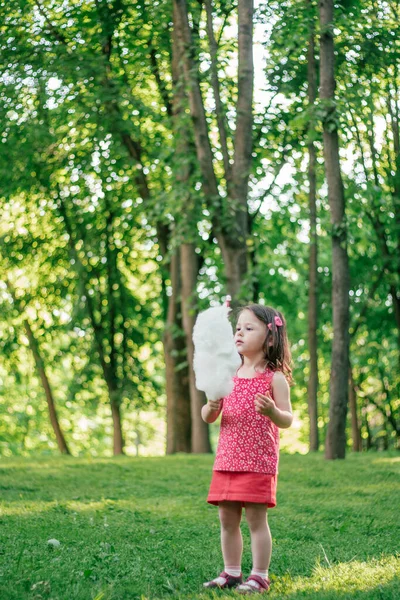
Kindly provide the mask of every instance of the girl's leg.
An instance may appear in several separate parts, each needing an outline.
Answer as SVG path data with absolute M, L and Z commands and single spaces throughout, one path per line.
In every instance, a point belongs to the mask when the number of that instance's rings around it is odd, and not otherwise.
M 235 569 L 240 568 L 243 545 L 242 536 L 240 526 L 242 511 L 241 503 L 237 502 L 230 502 L 226 501 L 219 503 L 219 515 L 221 526 L 221 545 L 225 569 L 230 567 Z
M 241 503 L 235 502 L 221 502 L 219 505 L 219 515 L 221 526 L 221 544 L 224 563 L 224 569 L 220 576 L 213 580 L 203 583 L 204 587 L 209 588 L 231 588 L 235 587 L 242 582 L 241 569 L 242 546 L 243 546 L 240 524 L 242 511 Z
M 267 518 L 267 506 L 263 504 L 251 503 L 245 503 L 246 517 L 249 526 L 251 537 L 251 545 L 253 561 L 253 572 L 263 573 L 268 572 L 272 551 L 272 540 Z

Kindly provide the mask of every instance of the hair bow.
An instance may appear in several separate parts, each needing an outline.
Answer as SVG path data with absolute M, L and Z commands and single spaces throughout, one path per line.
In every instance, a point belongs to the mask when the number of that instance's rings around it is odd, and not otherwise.
M 275 325 L 278 327 L 282 326 L 284 324 L 279 316 L 276 316 L 274 317 Z M 272 330 L 272 323 L 268 323 L 268 329 Z

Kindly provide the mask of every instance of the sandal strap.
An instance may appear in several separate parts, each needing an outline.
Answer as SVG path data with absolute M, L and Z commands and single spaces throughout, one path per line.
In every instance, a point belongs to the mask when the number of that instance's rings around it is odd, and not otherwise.
M 205 587 L 232 587 L 241 583 L 242 581 L 242 575 L 235 577 L 231 575 L 224 571 L 223 571 L 214 579 L 204 584 Z M 223 582 L 217 581 L 223 579 Z
M 268 590 L 270 586 L 270 582 L 269 579 L 264 579 L 261 577 L 257 575 L 250 575 L 247 579 L 244 585 L 251 580 L 256 582 L 260 587 L 260 588 Z

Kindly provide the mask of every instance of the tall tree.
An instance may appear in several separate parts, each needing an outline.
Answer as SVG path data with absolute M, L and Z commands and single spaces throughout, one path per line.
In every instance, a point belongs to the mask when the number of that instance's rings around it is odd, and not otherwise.
M 317 179 L 316 173 L 317 163 L 317 153 L 314 139 L 315 121 L 312 116 L 309 121 L 308 160 L 310 232 L 309 271 L 308 325 L 308 342 L 310 358 L 308 389 L 308 408 L 310 425 L 309 446 L 311 451 L 317 451 L 319 447 L 318 416 L 318 341 L 317 337 L 318 321 L 318 247 L 316 195 Z M 311 0 L 308 4 L 310 14 L 310 29 L 308 45 L 307 66 L 308 95 L 309 109 L 313 115 L 317 94 L 317 68 L 315 56 L 315 38 L 314 13 Z
M 340 166 L 337 110 L 335 100 L 334 33 L 334 0 L 320 0 L 319 6 L 320 16 L 320 96 L 323 113 L 323 137 L 325 168 L 328 190 L 328 196 L 331 214 L 332 234 L 332 292 L 333 334 L 331 368 L 329 420 L 325 450 L 325 456 L 329 459 L 345 458 L 346 448 L 346 419 L 348 400 L 349 329 L 349 271 L 347 249 L 347 227 L 345 209 L 345 198 Z
M 167 209 L 172 218 L 163 244 L 159 242 L 164 261 L 164 267 L 168 267 L 171 286 L 164 334 L 167 388 L 167 452 L 207 452 L 211 450 L 207 425 L 201 420 L 200 411 L 206 396 L 195 387 L 193 367 L 193 351 L 192 330 L 196 312 L 197 296 L 197 279 L 201 261 L 196 251 L 199 236 L 197 222 L 201 215 L 202 198 L 194 188 L 195 155 L 193 151 L 192 132 L 187 112 L 188 105 L 182 69 L 183 57 L 182 32 L 176 28 L 168 30 L 170 46 L 167 66 L 169 73 L 162 72 L 166 67 L 160 59 L 160 48 L 156 47 L 155 37 L 159 34 L 150 13 L 153 9 L 140 2 L 140 9 L 142 17 L 147 26 L 147 43 L 151 68 L 161 101 L 169 118 L 164 121 L 164 125 L 168 130 L 173 141 L 173 149 L 168 166 L 171 170 L 174 184 L 169 195 Z M 171 91 L 166 87 L 166 75 L 171 76 L 172 82 Z M 165 14 L 170 22 L 170 14 Z M 180 218 L 184 212 L 186 219 Z
M 180 255 L 179 249 L 173 251 L 169 260 L 169 273 L 171 285 L 171 293 L 168 303 L 168 309 L 163 340 L 166 371 L 166 391 L 167 399 L 166 422 L 167 429 L 166 446 L 166 454 L 173 454 L 177 452 L 191 452 L 191 411 L 189 377 L 186 359 L 186 339 L 182 332 L 183 328 L 181 310 L 181 301 L 180 297 L 181 283 Z
M 63 454 L 69 455 L 70 451 L 63 432 L 61 428 L 58 416 L 52 388 L 46 369 L 46 365 L 40 347 L 39 343 L 28 319 L 24 314 L 23 304 L 17 295 L 13 285 L 6 276 L 6 284 L 13 301 L 14 306 L 22 317 L 31 352 L 33 356 L 38 376 L 45 394 L 50 422 L 56 439 L 59 451 Z
M 354 452 L 361 452 L 362 448 L 362 444 L 361 431 L 359 419 L 358 415 L 357 398 L 357 392 L 354 381 L 352 372 L 352 368 L 350 364 L 349 369 L 349 395 L 350 417 L 351 421 L 352 443 L 352 448 Z
M 216 101 L 219 130 L 219 137 L 225 158 L 224 165 L 225 199 L 221 196 L 219 187 L 222 183 L 217 176 L 214 166 L 214 159 L 210 139 L 210 132 L 200 85 L 199 65 L 196 55 L 192 29 L 189 22 L 188 5 L 187 0 L 174 0 L 175 27 L 181 30 L 185 50 L 183 65 L 188 93 L 197 156 L 202 177 L 202 185 L 211 215 L 214 233 L 218 241 L 224 262 L 227 289 L 234 299 L 238 298 L 243 279 L 247 271 L 248 202 L 248 186 L 252 160 L 253 90 L 253 0 L 242 0 L 238 6 L 238 71 L 236 113 L 236 127 L 234 139 L 232 165 L 227 159 L 225 123 L 222 118 L 218 85 L 214 67 L 212 73 L 213 89 L 216 96 Z M 211 58 L 215 61 L 215 47 L 214 42 L 211 37 Z M 210 24 L 210 4 L 208 4 L 208 19 Z M 208 26 L 210 34 L 212 28 Z
M 193 188 L 192 180 L 195 169 L 193 136 L 190 121 L 186 114 L 188 106 L 187 97 L 185 91 L 184 76 L 182 67 L 184 59 L 184 44 L 182 36 L 182 31 L 175 27 L 172 30 L 172 57 L 171 68 L 173 81 L 172 126 L 174 137 L 174 158 L 172 166 L 176 177 L 177 187 L 175 194 L 180 208 L 185 210 L 186 216 L 184 220 L 177 219 L 175 234 L 176 254 L 180 269 L 179 277 L 180 285 L 176 292 L 180 300 L 180 311 L 183 329 L 185 333 L 186 363 L 188 372 L 191 422 L 191 437 L 190 450 L 195 453 L 211 452 L 208 426 L 201 418 L 201 408 L 206 400 L 204 393 L 196 389 L 193 365 L 194 353 L 192 334 L 196 314 L 197 294 L 197 282 L 200 263 L 199 257 L 196 253 L 196 244 L 199 236 L 196 223 L 201 211 L 201 199 Z M 176 6 L 173 6 L 173 22 L 176 22 Z

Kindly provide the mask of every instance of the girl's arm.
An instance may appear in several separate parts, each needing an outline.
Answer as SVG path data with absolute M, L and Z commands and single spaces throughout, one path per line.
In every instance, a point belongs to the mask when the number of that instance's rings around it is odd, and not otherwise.
M 274 375 L 272 381 L 272 389 L 275 401 L 268 395 L 256 394 L 255 407 L 256 411 L 270 418 L 272 422 L 280 428 L 289 428 L 293 422 L 293 417 L 290 399 L 290 389 L 284 374 L 278 371 Z
M 270 417 L 273 422 L 280 428 L 288 428 L 292 425 L 293 417 L 290 396 L 290 388 L 284 375 L 280 372 L 276 372 L 272 380 L 272 388 L 275 401 L 275 409 Z
M 222 399 L 217 400 L 208 400 L 207 404 L 202 407 L 201 414 L 203 421 L 210 424 L 214 422 L 218 417 L 222 409 Z

